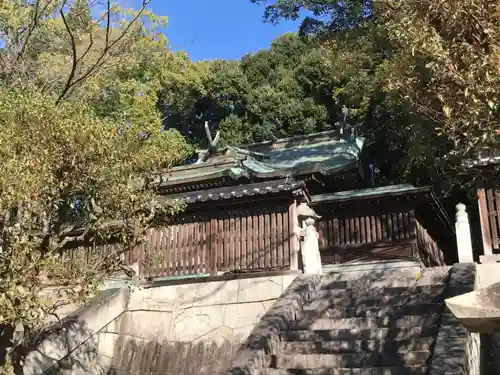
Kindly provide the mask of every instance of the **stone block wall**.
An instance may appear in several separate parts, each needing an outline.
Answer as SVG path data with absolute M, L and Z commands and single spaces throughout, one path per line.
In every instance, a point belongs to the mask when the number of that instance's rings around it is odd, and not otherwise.
M 24 363 L 24 375 L 38 375 L 47 371 L 51 373 L 58 372 L 76 374 L 86 374 L 91 367 L 93 373 L 103 373 L 110 364 L 110 357 L 100 357 L 99 353 L 111 353 L 114 347 L 116 336 L 106 337 L 103 332 L 107 330 L 114 331 L 118 330 L 116 318 L 126 309 L 130 294 L 128 289 L 112 289 L 103 292 L 92 300 L 85 306 L 78 309 L 64 318 L 61 325 L 56 325 L 41 342 L 37 349 L 29 353 Z
M 480 350 L 479 335 L 471 333 L 463 326 L 459 322 L 446 305 L 442 314 L 428 371 L 428 375 L 440 375 L 444 374 L 465 375 L 480 375 Z M 456 264 L 451 268 L 449 281 L 445 293 L 445 298 L 450 298 L 455 296 L 473 291 L 476 285 L 476 273 L 477 269 L 475 263 L 463 263 Z
M 225 366 L 254 327 L 294 279 L 296 274 L 245 278 L 239 279 L 133 289 L 124 288 L 108 290 L 85 307 L 70 314 L 65 318 L 64 329 L 55 331 L 42 342 L 38 349 L 30 354 L 25 366 L 25 375 L 55 374 L 74 375 L 92 374 L 97 375 L 121 374 L 125 375 L 161 373 L 189 375 L 212 374 Z
M 296 275 L 288 275 L 180 285 L 146 289 L 132 294 L 126 311 L 119 319 L 119 337 L 113 358 L 113 371 L 118 374 L 164 373 L 189 375 L 212 374 L 227 366 L 228 362 L 256 324 L 264 315 L 293 280 Z

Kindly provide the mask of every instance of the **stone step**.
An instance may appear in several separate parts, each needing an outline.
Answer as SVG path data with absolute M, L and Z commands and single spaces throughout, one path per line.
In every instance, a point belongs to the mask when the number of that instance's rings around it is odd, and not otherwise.
M 352 280 L 334 280 L 322 279 L 318 285 L 318 289 L 323 290 L 346 289 L 350 289 L 361 288 L 365 289 L 370 288 L 385 288 L 408 287 L 432 285 L 443 285 L 447 283 L 448 279 L 448 275 L 434 274 L 421 275 L 417 272 L 411 277 L 406 277 L 394 276 L 382 278 L 377 278 L 373 279 L 368 277 L 363 277 Z
M 306 369 L 348 367 L 376 367 L 385 366 L 389 367 L 396 366 L 410 366 L 425 365 L 431 352 L 427 351 L 415 351 L 398 353 L 393 352 L 371 353 L 355 353 L 333 354 L 312 354 L 290 355 L 268 355 L 265 362 L 266 367 L 275 368 L 302 368 Z
M 311 309 L 324 308 L 331 306 L 338 308 L 350 308 L 360 306 L 379 306 L 386 305 L 397 306 L 409 304 L 432 303 L 441 303 L 443 300 L 444 285 L 436 286 L 419 286 L 411 288 L 380 288 L 364 289 L 322 290 L 311 292 L 307 292 L 304 298 L 306 301 L 303 306 Z
M 412 270 L 418 270 L 422 269 L 419 262 L 414 260 L 412 261 L 397 259 L 392 260 L 356 261 L 347 263 L 323 265 L 324 274 L 332 275 L 339 274 L 343 275 L 346 274 L 353 274 L 364 275 L 376 273 L 381 276 L 389 274 L 392 272 Z
M 451 266 L 447 266 L 423 268 L 419 266 L 407 267 L 388 267 L 377 268 L 381 265 L 378 261 L 372 265 L 374 266 L 364 269 L 360 268 L 356 269 L 351 267 L 351 271 L 348 267 L 338 268 L 337 270 L 331 269 L 325 269 L 325 274 L 321 277 L 321 281 L 359 280 L 360 279 L 371 280 L 375 282 L 379 280 L 383 280 L 389 278 L 393 278 L 416 279 L 419 274 L 422 278 L 429 277 L 446 278 L 448 277 Z
M 390 328 L 408 328 L 426 326 L 434 324 L 438 320 L 439 316 L 438 314 L 428 314 L 424 315 L 410 315 L 398 317 L 389 316 L 375 317 L 365 317 L 343 318 L 336 319 L 322 318 L 305 319 L 289 322 L 288 327 L 293 330 L 301 330 L 305 329 L 314 330 L 354 329 L 373 329 L 389 327 Z
M 282 341 L 319 341 L 358 340 L 405 340 L 422 337 L 435 337 L 437 329 L 437 324 L 427 326 L 408 328 L 389 328 L 367 329 L 361 329 L 357 328 L 353 329 L 316 330 L 291 330 L 283 332 L 280 337 Z
M 434 341 L 434 337 L 422 337 L 399 340 L 359 340 L 319 341 L 295 341 L 287 342 L 283 341 L 278 344 L 276 353 L 292 355 L 293 354 L 330 354 L 349 353 L 372 352 L 391 352 L 424 351 L 428 350 Z
M 409 366 L 407 367 L 377 367 L 355 368 L 316 369 L 262 369 L 257 372 L 256 375 L 426 375 L 427 371 L 427 367 L 423 366 Z
M 439 295 L 443 293 L 445 286 L 444 284 L 439 284 L 437 285 L 423 285 L 394 287 L 378 287 L 331 289 L 321 289 L 309 292 L 306 293 L 305 297 L 310 300 L 315 299 L 330 299 L 348 295 L 354 298 L 360 298 L 370 296 L 380 298 L 388 296 L 392 297 L 397 296 L 409 296 L 423 293 L 435 295 Z
M 328 318 L 333 319 L 351 317 L 369 317 L 396 316 L 413 315 L 434 314 L 438 314 L 442 312 L 444 305 L 443 303 L 425 303 L 421 304 L 414 304 L 395 306 L 390 305 L 380 306 L 360 306 L 348 308 L 341 308 L 333 306 L 322 308 L 318 311 L 310 306 L 305 306 L 303 310 L 295 312 L 295 319 L 299 320 L 314 316 L 320 318 Z

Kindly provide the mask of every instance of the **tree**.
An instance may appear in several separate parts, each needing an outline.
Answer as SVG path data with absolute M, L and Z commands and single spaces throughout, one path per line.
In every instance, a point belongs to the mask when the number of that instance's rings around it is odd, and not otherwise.
M 1 373 L 22 373 L 23 359 L 47 324 L 48 318 L 63 304 L 84 301 L 94 294 L 101 280 L 121 266 L 123 254 L 141 241 L 144 229 L 162 222 L 183 207 L 171 204 L 160 204 L 154 198 L 153 173 L 161 169 L 170 167 L 186 155 L 189 148 L 182 136 L 174 130 L 162 132 L 162 118 L 156 107 L 163 63 L 171 57 L 163 37 L 156 34 L 155 27 L 165 22 L 144 10 L 149 1 L 144 0 L 138 12 L 125 11 L 108 1 L 100 19 L 91 17 L 95 12 L 86 1 L 39 0 L 4 2 L 0 6 L 1 71 L 0 104 L 0 164 L 2 168 L 0 179 L 0 328 L 6 332 L 20 326 L 25 334 L 20 342 L 12 343 L 2 361 Z M 89 257 L 89 262 L 68 261 L 68 248 L 81 241 L 94 246 L 113 240 L 112 250 L 96 258 Z M 57 286 L 58 295 L 43 293 L 48 284 Z
M 204 122 L 207 121 L 214 124 L 218 124 L 226 118 L 230 116 L 244 116 L 246 105 L 246 96 L 249 90 L 248 83 L 239 63 L 237 61 L 217 60 L 203 63 L 207 70 L 207 74 L 204 81 L 205 94 L 200 96 L 195 104 L 194 109 L 196 116 L 191 126 L 191 136 L 197 145 L 207 147 L 205 132 L 203 126 Z M 217 127 L 213 127 L 214 132 Z
M 265 14 L 266 21 L 277 22 L 282 18 L 298 18 L 302 10 L 309 10 L 314 17 L 304 19 L 302 29 L 314 34 L 334 38 L 338 38 L 338 32 L 353 32 L 368 21 L 372 28 L 383 29 L 392 48 L 390 59 L 392 63 L 391 74 L 387 78 L 386 91 L 398 94 L 413 112 L 431 126 L 433 131 L 448 138 L 451 143 L 446 159 L 450 166 L 457 163 L 472 150 L 484 147 L 498 147 L 499 129 L 499 88 L 500 72 L 499 68 L 500 2 L 485 0 L 462 2 L 454 0 L 382 1 L 349 0 L 340 2 L 299 0 L 250 0 L 256 2 L 268 3 Z
M 283 19 L 288 19 L 297 20 L 306 11 L 307 15 L 303 20 L 301 27 L 301 34 L 315 34 L 315 35 L 352 29 L 372 15 L 372 0 L 350 0 L 346 1 L 316 0 L 249 0 L 253 3 L 261 3 L 268 4 L 265 10 L 264 19 L 269 22 L 276 23 Z
M 312 96 L 301 80 L 301 72 L 304 67 L 314 70 L 321 69 L 322 61 L 314 58 L 319 47 L 313 40 L 303 39 L 294 33 L 289 33 L 276 38 L 268 51 L 261 51 L 257 54 L 245 56 L 240 63 L 252 89 L 249 93 L 247 103 L 247 116 L 250 123 L 255 124 L 252 131 L 259 141 L 268 140 L 273 136 L 282 137 L 309 133 L 329 129 L 328 113 L 321 98 Z
M 390 81 L 389 89 L 396 91 L 410 104 L 413 110 L 433 123 L 437 131 L 449 138 L 453 146 L 448 156 L 449 161 L 460 160 L 472 150 L 484 147 L 498 147 L 500 114 L 500 2 L 480 0 L 463 2 L 451 0 L 440 1 L 434 0 L 405 1 L 396 3 L 388 0 L 380 3 L 380 21 L 387 29 L 392 42 L 399 47 L 396 57 L 394 73 Z
M 206 83 L 209 73 L 209 67 L 205 62 L 197 63 L 193 63 L 185 53 L 178 52 L 170 55 L 168 59 L 162 64 L 161 77 L 160 83 L 158 107 L 163 116 L 163 123 L 166 128 L 174 128 L 178 130 L 193 143 L 197 143 L 203 136 L 203 130 L 201 129 L 196 106 L 200 98 L 207 95 Z

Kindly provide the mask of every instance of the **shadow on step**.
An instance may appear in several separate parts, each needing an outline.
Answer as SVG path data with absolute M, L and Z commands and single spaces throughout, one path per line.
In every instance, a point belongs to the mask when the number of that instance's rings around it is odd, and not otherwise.
M 229 375 L 268 374 L 259 370 L 266 368 L 285 369 L 294 373 L 302 368 L 316 369 L 338 367 L 384 366 L 386 362 L 393 368 L 402 368 L 408 365 L 409 352 L 400 352 L 394 348 L 396 342 L 434 336 L 436 319 L 441 313 L 444 285 L 425 285 L 405 287 L 384 287 L 374 288 L 366 287 L 336 289 L 337 285 L 346 287 L 350 284 L 337 284 L 335 288 L 329 288 L 322 278 L 302 276 L 295 280 L 259 322 L 233 359 L 232 365 L 224 374 Z M 377 340 L 381 345 L 376 353 L 366 353 L 363 357 L 356 353 L 336 354 L 325 354 L 314 350 L 314 345 L 341 340 L 349 342 L 367 340 Z M 288 356 L 282 352 L 282 341 L 307 341 L 313 345 L 313 354 L 306 354 L 304 358 L 299 354 L 294 353 Z M 416 309 L 412 318 L 407 320 L 408 310 L 403 309 L 406 305 L 438 305 L 436 314 Z M 427 366 L 428 351 L 423 352 L 418 361 L 419 366 Z M 384 313 L 377 315 L 377 311 Z M 332 310 L 335 315 L 331 317 Z

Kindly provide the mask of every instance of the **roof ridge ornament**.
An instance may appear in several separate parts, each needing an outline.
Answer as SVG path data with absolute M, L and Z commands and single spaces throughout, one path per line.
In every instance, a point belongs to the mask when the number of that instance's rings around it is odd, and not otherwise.
M 341 111 L 343 115 L 343 120 L 341 125 L 340 126 L 340 135 L 343 136 L 344 140 L 347 141 L 353 141 L 355 142 L 357 138 L 356 133 L 356 128 L 359 126 L 355 126 L 348 124 L 348 116 L 349 110 L 347 106 L 343 104 Z
M 211 133 L 208 121 L 205 121 L 205 125 L 204 126 L 208 141 L 209 141 L 209 150 L 212 149 L 216 149 L 217 143 L 219 142 L 220 138 L 220 132 L 218 129 L 215 136 L 216 137 L 212 139 Z
M 219 142 L 220 138 L 220 132 L 218 129 L 214 138 L 212 138 L 211 132 L 208 121 L 205 121 L 204 127 L 208 142 L 209 142 L 209 146 L 207 150 L 199 150 L 197 151 L 198 155 L 198 158 L 195 164 L 202 164 L 207 161 L 207 160 L 213 153 L 217 151 L 217 143 Z

